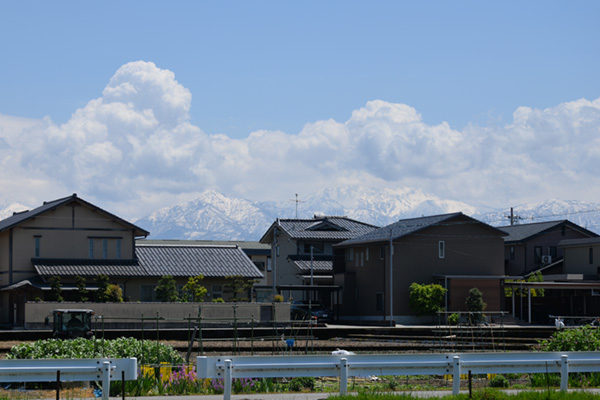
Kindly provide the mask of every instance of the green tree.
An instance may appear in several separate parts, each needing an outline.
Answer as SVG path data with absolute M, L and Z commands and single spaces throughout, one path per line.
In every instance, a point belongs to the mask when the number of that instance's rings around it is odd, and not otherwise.
M 512 297 L 514 290 L 514 295 L 517 297 L 524 297 L 528 296 L 527 289 L 522 290 L 518 287 L 510 286 L 505 286 L 505 297 Z M 505 283 L 522 282 L 544 282 L 543 275 L 538 270 L 537 272 L 528 276 L 526 280 L 506 280 Z M 532 297 L 545 297 L 545 292 L 543 288 L 529 288 Z
M 177 290 L 176 283 L 173 277 L 169 275 L 165 275 L 158 281 L 158 285 L 155 289 L 156 296 L 159 301 L 164 302 L 177 302 L 179 299 Z
M 409 306 L 413 312 L 414 312 L 418 315 L 435 315 L 436 312 L 444 309 L 443 305 L 445 293 L 448 291 L 439 284 L 421 284 L 414 282 L 409 286 Z
M 104 274 L 100 274 L 96 276 L 95 281 L 97 285 L 97 289 L 95 295 L 95 300 L 101 303 L 105 303 L 110 301 L 108 293 L 108 288 L 110 284 L 108 276 Z
M 236 302 L 245 301 L 249 301 L 249 297 L 248 294 L 250 290 L 257 281 L 253 279 L 243 277 L 238 275 L 225 276 L 228 281 L 224 286 L 224 290 L 233 294 L 230 300 Z
M 119 303 L 123 302 L 122 291 L 120 287 L 115 284 L 111 284 L 107 287 L 106 292 L 107 298 L 109 302 L 112 302 Z
M 88 301 L 88 292 L 85 278 L 81 277 L 82 276 L 77 276 L 75 279 L 75 286 L 77 287 L 77 291 L 75 293 L 75 300 L 79 302 L 84 302 Z
M 189 277 L 187 282 L 183 288 L 186 292 L 191 294 L 191 301 L 197 301 L 202 302 L 207 293 L 207 288 L 200 284 L 204 277 L 202 274 L 194 277 Z
M 52 276 L 50 279 L 50 288 L 51 288 L 49 296 L 50 301 L 62 302 L 64 300 L 62 296 L 62 287 L 61 280 L 59 276 Z
M 465 302 L 466 307 L 469 312 L 469 319 L 472 324 L 477 324 L 482 321 L 484 316 L 482 312 L 484 311 L 487 305 L 483 300 L 483 295 L 481 291 L 477 288 L 471 288 Z

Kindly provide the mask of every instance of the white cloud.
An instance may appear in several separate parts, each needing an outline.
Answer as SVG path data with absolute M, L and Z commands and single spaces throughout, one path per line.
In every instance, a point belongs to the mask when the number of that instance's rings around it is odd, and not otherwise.
M 475 204 L 502 206 L 554 197 L 586 200 L 597 199 L 600 179 L 595 172 L 600 155 L 600 99 L 567 102 L 544 110 L 521 107 L 515 110 L 512 123 L 502 127 L 469 126 L 461 131 L 452 128 L 446 123 L 433 126 L 425 123 L 416 109 L 407 105 L 375 100 L 354 111 L 348 121 L 309 121 L 298 135 L 277 131 L 257 131 L 240 140 L 221 135 L 209 136 L 188 121 L 192 94 L 175 80 L 173 73 L 147 62 L 137 61 L 122 66 L 110 80 L 102 95 L 74 113 L 64 125 L 56 125 L 49 119 L 38 121 L 0 115 L 0 181 L 11 196 L 0 203 L 19 202 L 33 205 L 75 192 L 128 218 L 134 218 L 175 201 L 189 200 L 204 190 L 211 188 L 233 195 L 259 200 L 291 199 L 294 193 L 309 193 L 325 187 L 358 183 L 381 187 L 414 187 L 436 195 Z

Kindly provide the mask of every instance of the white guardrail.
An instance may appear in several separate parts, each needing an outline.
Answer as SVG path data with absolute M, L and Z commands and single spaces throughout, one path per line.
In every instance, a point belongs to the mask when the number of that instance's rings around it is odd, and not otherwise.
M 197 357 L 197 378 L 222 378 L 224 382 L 224 400 L 230 400 L 232 383 L 233 378 L 300 377 L 340 377 L 340 394 L 347 394 L 348 377 L 364 377 L 382 375 L 442 375 L 451 374 L 453 378 L 452 394 L 459 394 L 461 375 L 469 371 L 473 374 L 502 373 L 561 373 L 561 390 L 566 391 L 568 387 L 568 372 L 600 372 L 600 352 L 514 352 L 510 353 L 460 353 L 438 354 L 334 355 L 264 356 L 231 356 Z
M 49 382 L 56 381 L 60 382 L 79 381 L 102 381 L 102 400 L 108 400 L 111 380 L 137 380 L 137 358 L 120 359 L 100 358 L 98 359 L 30 359 L 0 360 L 0 382 Z

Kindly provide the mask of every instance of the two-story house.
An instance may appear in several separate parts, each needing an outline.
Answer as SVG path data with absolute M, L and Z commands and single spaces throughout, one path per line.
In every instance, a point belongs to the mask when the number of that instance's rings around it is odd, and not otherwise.
M 558 266 L 563 257 L 563 250 L 558 244 L 563 240 L 593 238 L 599 235 L 567 220 L 553 221 L 505 226 L 497 228 L 509 234 L 505 238 L 505 274 L 514 276 L 525 275 L 551 265 Z
M 345 217 L 339 216 L 315 216 L 311 219 L 277 219 L 269 228 L 259 242 L 271 245 L 272 275 L 269 283 L 272 287 L 272 293 L 282 293 L 287 300 L 306 300 L 312 295 L 312 300 L 321 300 L 327 307 L 332 305 L 332 291 L 337 290 L 333 286 L 333 273 L 334 245 L 348 239 L 363 235 L 376 229 L 375 226 Z
M 105 272 L 116 271 L 123 278 L 138 275 L 141 270 L 135 254 L 135 238 L 148 236 L 148 232 L 74 195 L 48 202 L 35 209 L 18 213 L 0 222 L 0 284 L 4 290 L 0 291 L 0 323 L 21 324 L 23 320 L 24 302 L 37 298 L 44 299 L 44 293 L 49 291 L 49 283 L 40 277 L 39 271 L 49 266 L 59 268 L 77 268 L 82 272 L 103 266 Z M 66 281 L 64 290 L 73 289 Z
M 503 253 L 504 247 L 503 237 L 506 233 L 461 213 L 454 213 L 417 218 L 405 219 L 338 244 L 334 247 L 345 252 L 345 258 L 336 258 L 334 268 L 336 285 L 343 287 L 342 299 L 339 310 L 341 320 L 372 321 L 393 321 L 401 323 L 413 323 L 419 320 L 409 306 L 409 287 L 413 282 L 423 284 L 439 283 L 448 289 L 445 305 L 447 311 L 465 310 L 465 300 L 470 289 L 476 287 L 482 292 L 489 311 L 498 311 L 502 309 L 501 281 L 504 275 Z
M 65 300 L 76 290 L 75 282 L 78 277 L 85 278 L 88 291 L 96 291 L 95 278 L 99 275 L 108 275 L 110 282 L 120 286 L 124 299 L 134 301 L 156 301 L 155 289 L 162 276 L 171 275 L 180 290 L 190 277 L 204 276 L 202 283 L 208 290 L 207 301 L 217 297 L 227 299 L 233 295 L 227 291 L 230 276 L 239 276 L 251 281 L 264 279 L 264 275 L 238 244 L 221 244 L 174 241 L 168 242 L 139 240 L 150 233 L 74 195 L 48 202 L 35 209 L 16 214 L 0 222 L 0 324 L 8 326 L 22 326 L 24 321 L 24 306 L 27 301 L 47 300 L 51 289 L 50 281 L 53 276 L 59 277 Z M 262 248 L 262 255 L 259 262 L 265 262 L 267 258 Z M 253 294 L 249 291 L 244 297 L 251 298 Z M 252 252 L 257 253 L 257 243 Z

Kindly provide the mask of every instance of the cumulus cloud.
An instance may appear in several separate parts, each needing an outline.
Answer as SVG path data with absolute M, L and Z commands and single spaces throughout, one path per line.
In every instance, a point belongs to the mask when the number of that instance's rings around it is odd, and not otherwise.
M 147 62 L 139 61 L 125 64 L 110 79 L 101 96 L 75 112 L 66 124 L 56 125 L 48 118 L 38 121 L 0 115 L 0 182 L 15 198 L 4 198 L 4 204 L 12 201 L 32 204 L 76 192 L 132 219 L 176 201 L 190 200 L 205 189 L 215 189 L 228 194 L 259 200 L 279 200 L 337 185 L 361 184 L 379 187 L 412 187 L 443 197 L 480 205 L 503 206 L 552 197 L 592 199 L 600 179 L 595 172 L 600 153 L 600 99 L 566 102 L 544 110 L 521 107 L 514 111 L 513 122 L 501 127 L 470 126 L 460 131 L 446 124 L 428 125 L 414 107 L 377 100 L 369 101 L 346 121 L 309 121 L 298 135 L 275 131 L 252 131 L 245 139 L 233 139 L 223 135 L 208 135 L 188 121 L 192 94 L 176 81 L 174 73 Z

